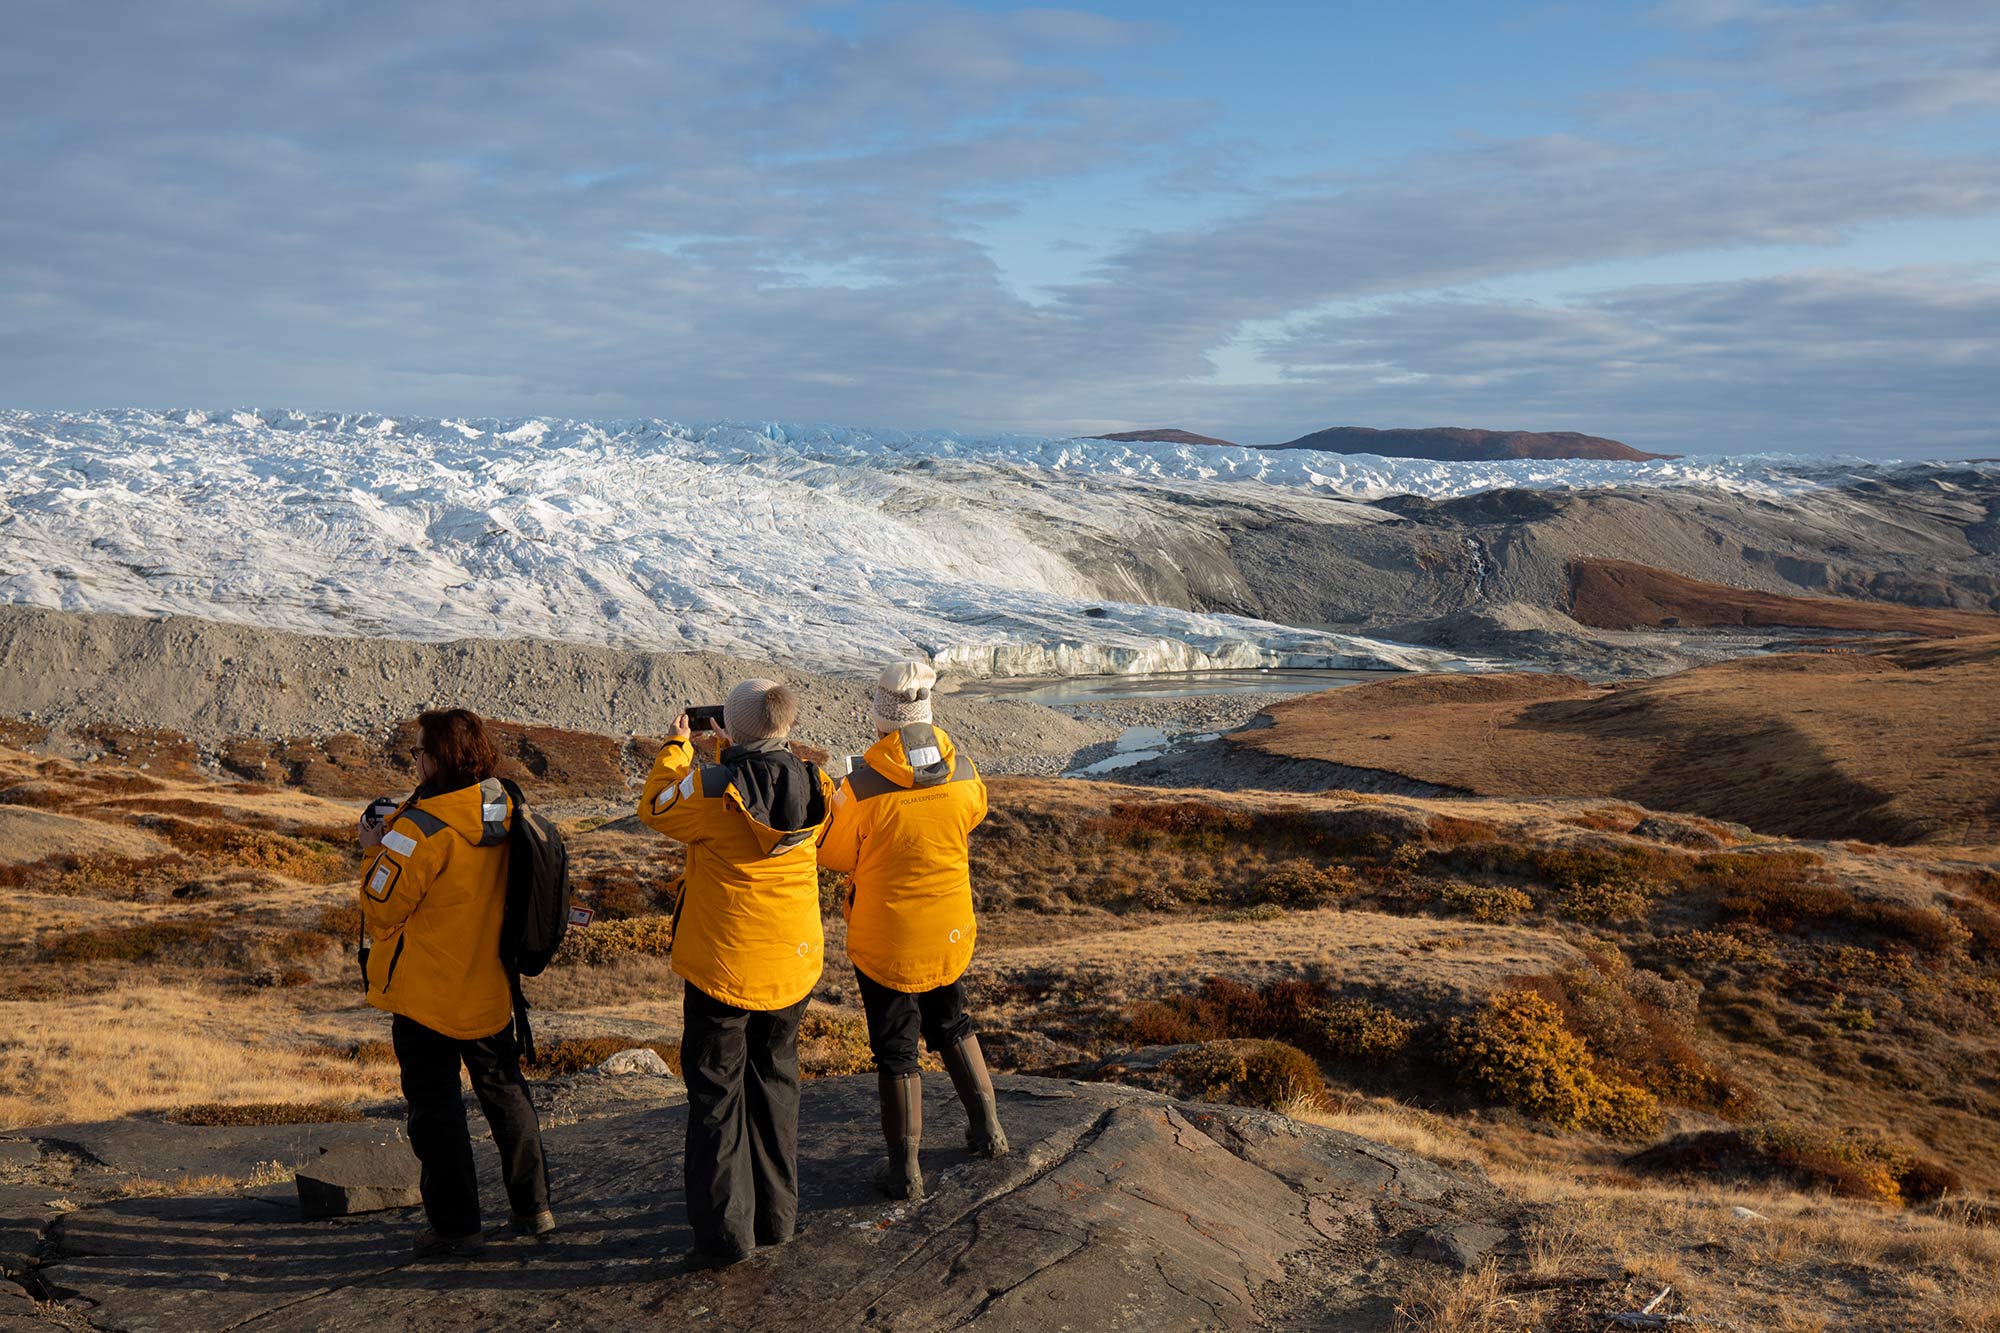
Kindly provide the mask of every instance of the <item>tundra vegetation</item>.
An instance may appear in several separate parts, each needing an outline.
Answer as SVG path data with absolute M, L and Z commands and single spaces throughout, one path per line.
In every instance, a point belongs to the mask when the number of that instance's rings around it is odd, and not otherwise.
M 1618 801 L 1163 791 L 1023 778 L 993 780 L 993 814 L 972 843 L 982 945 L 971 980 L 998 1068 L 1130 1081 L 1185 1095 L 1268 1107 L 1489 1171 L 1533 1212 L 1528 1251 L 1465 1275 L 1440 1273 L 1407 1292 L 1403 1314 L 1413 1330 L 1565 1328 L 1670 1284 L 1679 1309 L 1746 1327 L 2000 1329 L 2000 1235 L 1980 1201 L 2000 1192 L 2000 859 L 1994 848 L 1794 840 Z M 358 1002 L 351 822 L 359 797 L 407 786 L 395 738 L 279 742 L 207 756 L 171 734 L 100 732 L 70 758 L 16 728 L 0 757 L 0 1127 L 141 1114 L 195 1126 L 340 1120 L 396 1094 L 385 1020 Z M 579 899 L 599 915 L 528 988 L 538 1011 L 539 1078 L 571 1073 L 638 1045 L 678 1066 L 679 985 L 667 966 L 679 852 L 624 817 L 644 746 L 521 729 L 509 747 L 570 831 Z M 845 883 L 825 875 L 829 965 L 801 1037 L 809 1076 L 865 1073 L 870 1061 L 838 910 Z

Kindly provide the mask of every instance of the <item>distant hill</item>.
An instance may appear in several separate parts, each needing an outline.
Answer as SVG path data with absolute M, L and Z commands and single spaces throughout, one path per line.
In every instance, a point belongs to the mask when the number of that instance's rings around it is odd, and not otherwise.
M 1121 442 L 1159 442 L 1228 447 L 1237 447 L 1234 442 L 1173 428 L 1158 428 L 1114 433 L 1090 437 L 1096 439 Z
M 1572 432 L 1499 431 L 1461 428 L 1379 429 L 1363 427 L 1334 427 L 1311 433 L 1284 444 L 1261 446 L 1273 449 L 1309 449 L 1348 454 L 1361 453 L 1442 461 L 1486 461 L 1510 459 L 1589 459 L 1639 462 L 1678 456 L 1642 452 L 1615 440 Z
M 1673 572 L 1626 561 L 1606 559 L 1580 559 L 1570 562 L 1569 615 L 1583 624 L 1606 629 L 1650 628 L 1665 625 L 1683 627 L 1764 626 L 1903 633 L 1942 637 L 2000 634 L 2000 617 L 1984 611 L 1925 607 L 1833 597 L 1786 596 L 1691 579 Z
M 2000 804 L 1991 779 L 2000 758 L 2000 720 L 1990 703 L 2000 692 L 2000 636 L 1908 643 L 1872 653 L 1792 654 L 1740 659 L 1612 687 L 1551 674 L 1401 675 L 1273 705 L 1270 728 L 1239 733 L 1232 741 L 1272 755 L 1388 772 L 1485 796 L 1613 796 L 1658 809 L 1691 812 L 1795 837 L 1990 845 L 2000 838 Z

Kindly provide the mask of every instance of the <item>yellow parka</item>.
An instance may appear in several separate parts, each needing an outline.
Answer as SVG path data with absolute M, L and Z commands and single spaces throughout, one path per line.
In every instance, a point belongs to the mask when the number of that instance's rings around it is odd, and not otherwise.
M 750 814 L 725 765 L 696 765 L 690 742 L 670 739 L 659 755 L 639 800 L 637 814 L 650 827 L 687 845 L 686 866 L 676 907 L 671 967 L 709 997 L 739 1008 L 766 1012 L 786 1008 L 808 997 L 821 975 L 824 951 L 815 843 L 827 816 L 832 786 L 815 766 L 806 769 L 816 785 L 809 799 L 808 826 L 795 830 L 773 829 Z
M 360 899 L 369 946 L 367 999 L 371 1005 L 406 1017 L 447 1036 L 468 1040 L 489 1037 L 510 1025 L 513 1010 L 510 986 L 498 952 L 506 894 L 512 803 L 497 780 L 482 783 L 419 798 L 396 813 L 380 845 L 364 859 Z
M 924 723 L 881 737 L 839 787 L 819 855 L 821 866 L 852 872 L 852 887 L 845 904 L 848 955 L 863 974 L 885 987 L 913 994 L 955 982 L 971 961 L 976 938 L 967 838 L 988 812 L 986 788 L 970 759 L 958 751 L 944 732 Z

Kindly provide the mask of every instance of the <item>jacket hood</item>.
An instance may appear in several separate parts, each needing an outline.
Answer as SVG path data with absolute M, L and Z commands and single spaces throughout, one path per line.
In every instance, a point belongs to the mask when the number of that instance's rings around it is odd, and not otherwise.
M 726 749 L 720 757 L 729 776 L 727 795 L 742 812 L 758 846 L 766 856 L 779 855 L 813 839 L 830 814 L 825 781 L 819 769 L 794 757 L 784 741 L 756 741 Z
M 956 750 L 953 741 L 941 730 L 930 724 L 917 723 L 881 737 L 863 756 L 872 770 L 900 786 L 910 788 L 936 785 L 950 779 L 955 767 Z
M 473 845 L 492 845 L 504 841 L 510 833 L 514 816 L 513 803 L 498 779 L 490 778 L 480 783 L 440 792 L 430 791 L 427 786 L 418 789 L 412 806 L 429 814 L 457 832 Z

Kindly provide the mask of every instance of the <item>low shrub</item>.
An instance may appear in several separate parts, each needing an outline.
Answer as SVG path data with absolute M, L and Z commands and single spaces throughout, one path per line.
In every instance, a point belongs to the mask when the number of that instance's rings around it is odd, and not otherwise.
M 363 913 L 356 902 L 343 902 L 324 907 L 318 915 L 317 924 L 320 931 L 344 941 L 357 941 L 363 932 L 364 924 Z
M 1302 1050 L 1276 1040 L 1209 1041 L 1169 1061 L 1162 1072 L 1181 1083 L 1189 1095 L 1205 1100 L 1252 1106 L 1288 1114 L 1326 1107 L 1330 1099 L 1316 1062 Z
M 1771 950 L 1741 935 L 1726 931 L 1697 929 L 1665 935 L 1655 945 L 1661 954 L 1672 959 L 1707 966 L 1728 963 L 1772 964 L 1778 956 Z
M 1867 1131 L 1834 1129 L 1788 1122 L 1773 1122 L 1751 1126 L 1679 1135 L 1627 1158 L 1628 1165 L 1654 1174 L 1747 1180 L 1897 1204 L 1929 1202 L 1961 1188 L 1961 1178 L 1953 1169 Z
M 1534 991 L 1506 991 L 1493 996 L 1472 1016 L 1448 1023 L 1442 1051 L 1460 1081 L 1493 1099 L 1563 1129 L 1590 1127 L 1615 1136 L 1632 1137 L 1653 1131 L 1660 1118 L 1656 1102 L 1643 1088 L 1601 1075 L 1582 1039 L 1569 1031 L 1556 1004 Z
M 807 1078 L 840 1077 L 874 1072 L 875 1066 L 866 1020 L 862 1016 L 810 1007 L 801 1022 L 798 1045 L 801 1074 Z M 935 1053 L 923 1047 L 919 1055 L 920 1068 L 934 1072 L 942 1070 L 942 1061 Z
M 240 866 L 269 870 L 307 883 L 329 884 L 355 874 L 356 848 L 242 827 L 234 823 L 205 823 L 163 815 L 141 816 L 139 822 L 171 843 L 180 852 Z
M 1454 914 L 1469 917 L 1476 921 L 1494 923 L 1511 921 L 1532 910 L 1535 902 L 1526 892 L 1517 888 L 1454 882 L 1445 886 L 1439 893 L 1439 901 Z
M 1297 908 L 1314 908 L 1348 897 L 1355 892 L 1357 885 L 1352 871 L 1343 866 L 1322 866 L 1307 858 L 1300 857 L 1286 860 L 1273 867 L 1253 893 L 1256 899 Z
M 1619 874 L 1595 882 L 1573 885 L 1563 890 L 1556 902 L 1556 911 L 1566 919 L 1582 923 L 1594 923 L 1643 917 L 1652 899 L 1663 891 L 1664 886 L 1655 881 L 1636 876 Z
M 1972 941 L 1973 933 L 1967 924 L 1933 907 L 1886 903 L 1868 903 L 1861 914 L 1870 925 L 1886 938 L 1906 942 L 1922 953 L 1935 956 L 1957 952 Z
M 1597 831 L 1629 833 L 1645 818 L 1644 812 L 1633 806 L 1622 804 L 1614 804 L 1595 808 L 1564 817 L 1561 822 L 1576 827 Z
M 1318 1046 L 1333 1057 L 1373 1064 L 1387 1063 L 1404 1053 L 1419 1025 L 1382 1007 L 1359 1000 L 1340 1000 L 1309 1009 L 1306 1013 L 1301 1035 L 1312 1038 L 1305 1044 Z
M 554 962 L 563 965 L 600 965 L 619 957 L 635 955 L 665 956 L 671 952 L 673 934 L 671 917 L 654 915 L 623 920 L 596 923 L 567 931 Z
M 88 929 L 44 937 L 39 950 L 47 961 L 60 963 L 131 962 L 150 960 L 177 946 L 201 944 L 215 938 L 219 924 L 211 920 L 145 922 L 131 925 Z
M 524 1073 L 539 1079 L 567 1076 L 590 1068 L 623 1051 L 636 1048 L 648 1049 L 659 1055 L 676 1075 L 681 1074 L 681 1057 L 678 1045 L 639 1041 L 626 1037 L 608 1036 L 570 1037 L 548 1042 L 537 1042 L 536 1061 L 524 1065 Z
M 391 1042 L 380 1040 L 369 1040 L 344 1044 L 316 1043 L 305 1048 L 305 1054 L 310 1058 L 347 1060 L 359 1063 L 394 1063 L 397 1059 Z
M 1427 834 L 1430 841 L 1441 847 L 1454 847 L 1470 843 L 1490 841 L 1499 836 L 1499 826 L 1489 821 L 1450 815 L 1434 815 L 1427 822 Z
M 1554 976 L 1531 980 L 1526 987 L 1553 1003 L 1567 1029 L 1581 1038 L 1600 1072 L 1610 1079 L 1633 1084 L 1659 1097 L 1690 1106 L 1727 1111 L 1742 1110 L 1749 1094 L 1701 1055 L 1693 1043 L 1700 989 L 1692 982 L 1674 981 L 1643 969 L 1634 969 L 1616 948 L 1601 946 L 1589 949 L 1590 965 L 1565 969 Z
M 304 1124 L 356 1122 L 365 1119 L 361 1112 L 348 1104 L 330 1101 L 255 1103 L 234 1104 L 222 1103 L 198 1103 L 175 1108 L 165 1113 L 165 1119 L 174 1124 L 208 1127 L 273 1126 Z
M 823 917 L 834 915 L 842 911 L 852 881 L 849 874 L 822 867 L 817 870 L 820 912 Z

